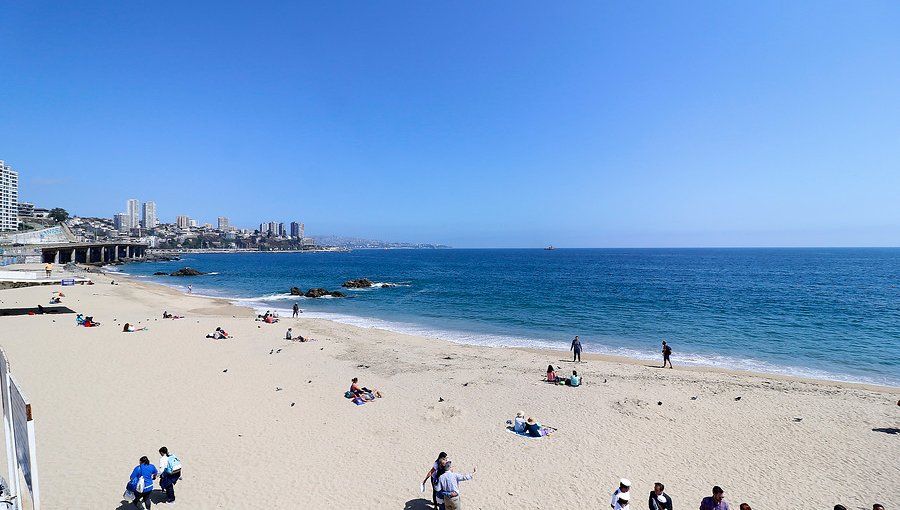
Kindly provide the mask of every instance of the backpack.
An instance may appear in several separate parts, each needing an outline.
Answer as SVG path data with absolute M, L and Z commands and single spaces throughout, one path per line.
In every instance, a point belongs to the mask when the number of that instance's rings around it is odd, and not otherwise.
M 665 354 L 667 355 L 671 355 L 672 351 L 671 347 L 668 345 L 666 345 L 665 350 Z
M 167 457 L 167 461 L 166 472 L 170 474 L 181 471 L 182 467 L 181 461 L 177 456 L 173 454 L 169 454 Z

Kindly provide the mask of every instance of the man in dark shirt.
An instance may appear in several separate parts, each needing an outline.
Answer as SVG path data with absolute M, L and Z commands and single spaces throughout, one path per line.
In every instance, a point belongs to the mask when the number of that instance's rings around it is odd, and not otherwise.
M 654 490 L 650 492 L 649 499 L 649 510 L 673 510 L 673 504 L 671 498 L 664 491 L 664 484 L 657 482 L 654 485 Z
M 703 498 L 699 508 L 701 510 L 730 510 L 728 505 L 724 498 L 724 490 L 718 486 L 714 486 L 712 490 L 713 496 Z

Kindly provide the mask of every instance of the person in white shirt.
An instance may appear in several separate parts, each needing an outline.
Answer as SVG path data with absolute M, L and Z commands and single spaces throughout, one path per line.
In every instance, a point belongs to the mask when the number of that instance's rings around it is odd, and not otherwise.
M 620 479 L 620 485 L 618 489 L 613 493 L 610 506 L 615 509 L 619 495 L 624 493 L 628 493 L 631 486 L 631 482 L 627 479 Z
M 460 499 L 458 481 L 471 480 L 478 468 L 473 468 L 473 473 L 463 475 L 452 472 L 452 463 L 448 460 L 445 465 L 445 472 L 439 477 L 439 488 L 444 500 L 446 510 L 462 510 L 461 500 Z
M 616 502 L 614 506 L 614 510 L 630 510 L 630 492 L 620 492 L 617 497 Z
M 174 454 L 170 454 L 167 447 L 163 446 L 158 450 L 161 456 L 158 467 L 160 475 L 160 488 L 165 491 L 167 503 L 174 503 L 175 499 L 174 486 L 180 478 L 181 474 L 181 462 Z

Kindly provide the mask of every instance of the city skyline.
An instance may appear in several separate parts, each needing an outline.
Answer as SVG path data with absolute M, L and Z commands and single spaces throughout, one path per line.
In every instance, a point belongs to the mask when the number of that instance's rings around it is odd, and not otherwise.
M 899 104 L 900 3 L 797 3 L 620 5 L 578 1 L 557 6 L 526 1 L 514 10 L 497 3 L 355 5 L 285 4 L 260 6 L 240 39 L 232 33 L 250 15 L 240 3 L 215 3 L 216 16 L 209 17 L 210 3 L 109 5 L 86 10 L 75 4 L 14 3 L 3 7 L 7 43 L 0 47 L 4 68 L 4 122 L 0 123 L 0 156 L 20 172 L 21 196 L 33 203 L 64 207 L 79 216 L 108 216 L 120 209 L 123 192 L 153 194 L 158 210 L 214 221 L 222 213 L 235 225 L 253 226 L 268 218 L 283 218 L 302 205 L 305 222 L 319 232 L 361 237 L 444 243 L 459 247 L 615 246 L 896 246 L 900 241 L 900 171 L 900 119 L 893 106 Z

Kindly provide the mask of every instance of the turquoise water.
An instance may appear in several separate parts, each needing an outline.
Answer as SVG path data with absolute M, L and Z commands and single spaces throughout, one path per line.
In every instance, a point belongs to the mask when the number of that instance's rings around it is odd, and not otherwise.
M 482 345 L 566 348 L 574 335 L 580 335 L 587 351 L 658 360 L 659 343 L 664 338 L 673 346 L 673 362 L 900 386 L 900 249 L 577 249 L 455 250 L 362 250 L 346 253 L 257 253 L 189 255 L 181 262 L 131 264 L 122 268 L 126 273 L 182 288 L 191 282 L 194 293 L 230 298 L 261 310 L 277 309 L 286 314 L 295 301 L 310 316 Z M 297 299 L 287 294 L 291 286 L 346 291 L 347 299 Z M 400 286 L 351 291 L 339 288 L 343 280 L 361 277 Z M 157 271 L 172 271 L 185 265 L 214 274 L 188 279 L 150 275 Z

